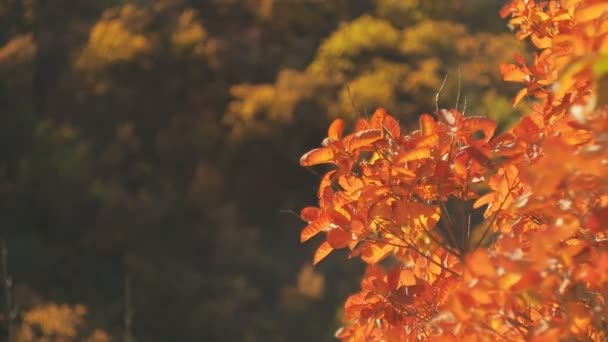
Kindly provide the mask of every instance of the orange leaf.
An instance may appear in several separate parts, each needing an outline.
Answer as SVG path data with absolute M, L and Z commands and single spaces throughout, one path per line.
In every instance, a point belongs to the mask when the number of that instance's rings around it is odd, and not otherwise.
M 534 33 L 531 36 L 531 40 L 534 45 L 539 49 L 543 49 L 550 48 L 552 44 L 552 40 L 550 37 L 544 36 L 542 37 Z
M 432 135 L 435 131 L 436 123 L 434 119 L 431 115 L 427 114 L 421 114 L 420 119 L 419 118 L 422 135 L 425 136 Z
M 437 145 L 439 141 L 439 137 L 438 134 L 431 134 L 425 136 L 418 140 L 416 144 L 417 148 L 426 147 L 433 147 Z
M 469 289 L 468 292 L 477 304 L 485 305 L 488 304 L 492 303 L 492 297 L 490 293 L 488 293 L 487 289 L 473 287 L 473 288 Z
M 509 290 L 516 293 L 537 287 L 540 282 L 544 279 L 542 278 L 538 271 L 534 270 L 528 270 Z
M 372 147 L 375 142 L 382 139 L 382 131 L 379 129 L 368 129 L 366 130 L 362 130 L 348 136 L 345 140 L 345 144 L 351 152 L 362 147 Z
M 592 311 L 582 303 L 574 303 L 570 302 L 568 306 L 567 310 L 569 318 L 571 319 L 570 332 L 577 335 L 581 334 L 585 334 L 588 330 L 589 325 L 591 324 L 592 316 Z
M 334 209 L 329 209 L 331 210 L 328 210 L 327 214 L 329 217 L 331 222 L 337 226 L 344 227 L 346 227 L 350 225 L 350 220 L 345 216 L 341 213 Z
M 393 248 L 391 245 L 384 244 L 380 243 L 367 243 L 363 248 L 361 259 L 365 262 L 369 264 L 374 264 L 382 260 L 388 256 L 392 252 Z
M 608 12 L 608 3 L 604 2 L 599 2 L 599 1 L 595 4 L 589 4 L 576 9 L 574 16 L 574 20 L 578 22 L 585 22 L 593 20 L 606 15 Z
M 343 248 L 349 245 L 352 240 L 352 233 L 347 231 L 342 228 L 338 227 L 330 230 L 327 234 L 327 241 L 332 248 L 337 249 Z
M 516 65 L 512 64 L 500 64 L 500 72 L 502 76 L 504 81 L 511 82 L 520 82 L 529 81 L 531 76 L 527 73 L 521 68 Z
M 487 204 L 491 204 L 497 201 L 498 197 L 498 193 L 494 192 L 491 192 L 484 195 L 477 199 L 473 205 L 474 210 L 475 209 L 479 208 L 482 206 Z
M 513 106 L 516 106 L 528 93 L 528 89 L 526 88 L 522 88 L 516 95 L 514 98 L 513 102 Z
M 344 126 L 344 122 L 343 120 L 338 118 L 333 121 L 328 130 L 328 137 L 333 141 L 341 139 L 342 134 Z
M 473 133 L 480 131 L 484 133 L 484 137 L 483 140 L 488 141 L 491 139 L 494 134 L 497 124 L 494 120 L 489 118 L 483 117 L 468 117 L 463 120 L 462 125 L 462 129 L 468 132 Z
M 397 159 L 397 163 L 401 164 L 410 161 L 423 159 L 431 157 L 430 156 L 430 149 L 427 147 L 420 147 L 422 148 L 417 148 L 406 152 L 400 155 Z
M 322 216 L 308 225 L 302 230 L 300 238 L 302 243 L 310 239 L 315 236 L 321 231 L 330 227 L 331 223 L 327 216 Z
M 362 188 L 363 188 L 364 185 L 361 179 L 353 175 L 348 174 L 350 175 L 344 175 L 339 177 L 338 180 L 338 184 L 346 191 L 351 192 L 356 191 Z
M 390 289 L 395 289 L 398 287 L 398 283 L 401 271 L 401 267 L 396 265 L 395 265 L 387 275 L 387 283 Z
M 333 149 L 326 147 L 321 147 L 323 148 L 318 148 L 310 151 L 303 155 L 300 160 L 300 166 L 309 166 L 326 163 L 333 163 L 335 155 Z
M 417 283 L 416 278 L 414 275 L 413 271 L 409 269 L 403 269 L 400 274 L 399 281 L 398 285 L 403 286 L 411 286 L 416 284 Z
M 395 118 L 389 115 L 390 116 L 385 117 L 384 119 L 383 128 L 390 133 L 390 134 L 393 138 L 397 138 L 400 137 L 401 133 L 401 129 L 399 124 L 395 119 Z
M 389 115 L 385 108 L 378 108 L 371 117 L 370 122 L 371 127 L 374 128 L 381 129 L 383 126 L 383 122 L 385 118 Z
M 408 208 L 410 215 L 410 221 L 409 226 L 413 229 L 432 230 L 440 219 L 440 211 L 439 207 L 435 206 L 430 206 L 422 203 L 416 202 L 412 202 Z
M 487 251 L 482 249 L 478 249 L 468 255 L 466 259 L 466 264 L 468 268 L 474 276 L 479 277 L 485 277 L 492 278 L 497 275 L 496 270 L 489 256 Z
M 313 258 L 313 265 L 317 264 L 333 251 L 333 249 L 326 240 L 319 247 L 316 251 Z
M 361 118 L 356 122 L 355 129 L 356 132 L 366 130 L 371 128 L 370 125 L 370 123 L 366 120 L 362 118 Z
M 513 134 L 520 138 L 526 142 L 531 143 L 537 143 L 541 138 L 541 129 L 533 119 L 533 118 L 529 116 L 525 116 L 520 119 L 519 123 L 513 128 Z
M 393 218 L 395 223 L 399 225 L 403 225 L 407 224 L 409 217 L 409 212 L 408 208 L 409 204 L 408 201 L 404 200 L 398 200 L 392 203 L 393 210 L 393 214 L 392 216 Z
M 552 328 L 550 329 L 545 331 L 532 337 L 529 342 L 538 342 L 555 341 L 559 341 L 562 336 L 563 338 L 563 331 L 559 328 Z

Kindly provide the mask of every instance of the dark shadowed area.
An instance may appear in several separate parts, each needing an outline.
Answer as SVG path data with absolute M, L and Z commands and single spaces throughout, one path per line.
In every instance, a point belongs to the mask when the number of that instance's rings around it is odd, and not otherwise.
M 364 265 L 345 262 L 346 254 L 337 253 L 313 268 L 310 261 L 321 238 L 300 245 L 300 208 L 315 204 L 320 171 L 300 168 L 299 156 L 322 143 L 329 122 L 340 115 L 350 123 L 383 105 L 407 128 L 415 124 L 419 114 L 434 111 L 435 97 L 447 73 L 448 79 L 439 96 L 439 106 L 466 108 L 466 112 L 494 117 L 505 127 L 511 123 L 513 88 L 502 82 L 496 66 L 523 49 L 497 14 L 504 1 L 473 0 L 445 1 L 391 0 L 108 0 L 86 1 L 48 0 L 6 0 L 0 2 L 0 228 L 2 259 L 0 341 L 142 341 L 330 341 L 341 320 L 341 302 L 358 288 Z

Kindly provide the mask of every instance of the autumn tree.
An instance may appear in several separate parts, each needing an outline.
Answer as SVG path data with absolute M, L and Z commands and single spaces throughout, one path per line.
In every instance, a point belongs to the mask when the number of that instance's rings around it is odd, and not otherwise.
M 334 166 L 322 176 L 318 190 L 319 206 L 303 208 L 301 218 L 309 223 L 301 232 L 302 243 L 324 232 L 325 238 L 313 255 L 316 264 L 336 249 L 349 249 L 349 258 L 358 257 L 368 264 L 359 293 L 349 296 L 344 305 L 344 326 L 335 335 L 346 341 L 465 340 L 543 341 L 565 339 L 602 341 L 608 338 L 606 315 L 608 249 L 606 242 L 608 215 L 608 108 L 605 101 L 608 41 L 608 2 L 600 0 L 538 1 L 513 0 L 499 14 L 508 19 L 518 40 L 529 39 L 536 51 L 529 61 L 517 54 L 514 64 L 500 64 L 503 80 L 524 85 L 514 98 L 514 106 L 527 98 L 533 109 L 508 131 L 497 134 L 497 122 L 489 117 L 466 114 L 460 108 L 442 109 L 419 115 L 419 128 L 412 132 L 403 131 L 399 122 L 384 109 L 378 109 L 369 119 L 359 118 L 352 133 L 344 134 L 345 121 L 336 118 L 330 126 L 321 147 L 307 153 L 299 160 L 302 166 L 329 164 Z M 349 64 L 340 64 L 331 69 L 348 73 Z M 387 80 L 379 80 L 375 87 L 382 88 Z M 483 210 L 483 220 L 476 217 L 478 210 Z

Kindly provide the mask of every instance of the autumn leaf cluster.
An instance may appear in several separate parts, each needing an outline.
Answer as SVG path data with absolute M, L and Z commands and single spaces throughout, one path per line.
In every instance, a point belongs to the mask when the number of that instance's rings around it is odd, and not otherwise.
M 527 99 L 533 109 L 507 132 L 496 134 L 497 122 L 486 117 L 469 115 L 457 109 L 441 109 L 419 116 L 419 130 L 403 133 L 398 120 L 380 108 L 368 119 L 359 119 L 351 134 L 344 133 L 345 122 L 337 118 L 330 126 L 322 146 L 303 155 L 299 163 L 305 167 L 326 163 L 333 166 L 321 179 L 318 191 L 319 206 L 303 208 L 301 218 L 309 224 L 301 232 L 302 243 L 322 233 L 326 236 L 313 257 L 316 264 L 336 249 L 348 249 L 350 258 L 357 257 L 369 265 L 361 283 L 361 291 L 349 297 L 344 306 L 344 326 L 335 335 L 345 341 L 401 341 L 422 339 L 481 341 L 509 340 L 552 341 L 562 338 L 601 340 L 608 339 L 608 237 L 608 107 L 603 106 L 605 72 L 602 67 L 608 53 L 608 0 L 535 1 L 515 0 L 506 5 L 499 15 L 507 17 L 519 40 L 529 39 L 537 50 L 530 62 L 516 55 L 514 64 L 499 65 L 505 81 L 523 84 L 513 103 Z M 476 210 L 483 210 L 483 219 L 476 219 Z

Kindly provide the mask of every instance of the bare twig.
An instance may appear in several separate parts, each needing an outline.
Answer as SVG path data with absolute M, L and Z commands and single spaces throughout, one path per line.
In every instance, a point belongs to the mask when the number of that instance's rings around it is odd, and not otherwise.
M 132 297 L 132 283 L 130 271 L 125 259 L 124 291 L 124 331 L 123 342 L 134 342 L 135 340 L 132 333 L 132 325 L 134 312 L 133 308 Z
M 439 111 L 439 108 L 438 104 L 439 96 L 443 89 L 446 83 L 448 78 L 448 74 L 446 74 L 442 83 L 440 87 L 440 88 L 436 94 L 435 101 L 436 107 L 436 111 Z
M 13 316 L 12 289 L 12 279 L 9 273 L 8 264 L 8 249 L 7 244 L 5 239 L 2 239 L 1 245 L 2 263 L 2 278 L 4 290 L 5 302 L 4 314 L 6 322 L 7 334 L 7 341 L 13 341 Z
M 461 83 L 462 79 L 461 70 L 459 66 L 458 71 L 458 87 L 456 101 L 455 105 L 455 109 L 458 110 L 459 103 L 461 94 Z

